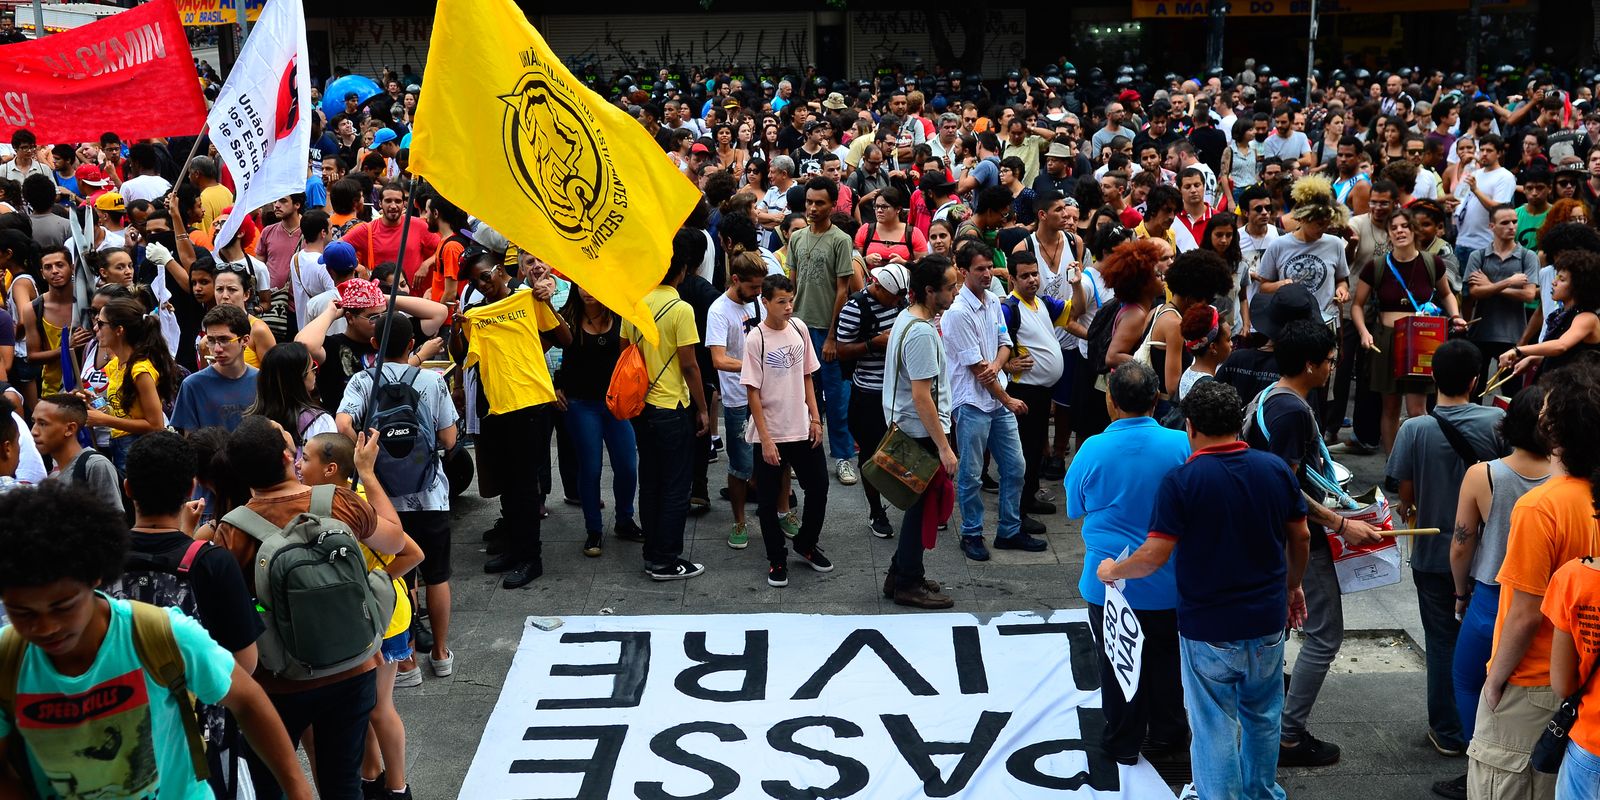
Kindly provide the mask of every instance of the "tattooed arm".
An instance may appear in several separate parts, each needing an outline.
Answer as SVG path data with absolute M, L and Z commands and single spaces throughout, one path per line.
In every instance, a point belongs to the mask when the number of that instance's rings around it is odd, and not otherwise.
M 1464 615 L 1471 593 L 1475 583 L 1470 572 L 1482 532 L 1483 521 L 1489 495 L 1487 476 L 1488 463 L 1480 463 L 1469 468 L 1464 477 L 1460 491 L 1450 554 L 1451 569 L 1454 581 L 1457 616 Z

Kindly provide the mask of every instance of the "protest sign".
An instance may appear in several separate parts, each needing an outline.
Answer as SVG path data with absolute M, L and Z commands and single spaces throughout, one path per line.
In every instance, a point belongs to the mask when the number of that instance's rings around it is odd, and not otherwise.
M 1174 796 L 1147 762 L 1120 766 L 1098 747 L 1106 721 L 1101 710 L 1096 649 L 1085 610 L 1034 613 L 841 616 L 767 614 L 628 617 L 567 617 L 558 622 L 531 618 L 458 797 L 482 800 L 541 797 L 622 800 L 825 797 L 879 800 L 932 797 L 1015 798 L 1170 798 Z
M 1134 611 L 1128 604 L 1120 589 L 1122 581 L 1105 586 L 1104 624 L 1102 632 L 1104 651 L 1112 666 L 1114 674 L 1125 698 L 1131 700 L 1137 692 L 1141 670 L 1143 644 L 1145 636 L 1140 623 Z
M 41 144 L 97 141 L 104 132 L 117 132 L 125 142 L 156 137 L 196 134 L 204 124 L 206 111 L 190 50 L 173 0 L 156 0 L 52 36 L 0 47 L 0 62 L 6 63 L 5 78 L 0 83 L 0 141 L 9 142 L 17 128 L 32 130 Z

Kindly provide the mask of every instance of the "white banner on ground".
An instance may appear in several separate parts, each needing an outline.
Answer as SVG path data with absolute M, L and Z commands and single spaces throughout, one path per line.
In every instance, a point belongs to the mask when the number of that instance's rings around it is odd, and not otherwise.
M 231 215 L 214 239 L 218 251 L 233 238 L 246 213 L 293 193 L 304 192 L 308 173 L 312 106 L 310 96 L 309 61 L 303 8 L 299 0 L 270 0 L 251 29 L 238 58 L 206 120 L 212 141 L 234 180 L 236 213 Z
M 852 798 L 858 800 L 1061 798 L 1172 798 L 1172 792 L 1147 762 L 1122 767 L 1099 750 L 1104 718 L 1100 707 L 1096 645 L 1084 610 L 1061 610 L 1042 617 L 1031 612 L 838 616 L 770 614 L 567 618 L 528 624 L 459 796 L 463 800 L 554 798 L 608 800 Z
M 1145 636 L 1139 620 L 1121 592 L 1123 581 L 1117 581 L 1115 585 L 1106 585 L 1102 637 L 1105 652 L 1124 697 L 1130 700 L 1136 695 L 1141 672 L 1142 652 Z

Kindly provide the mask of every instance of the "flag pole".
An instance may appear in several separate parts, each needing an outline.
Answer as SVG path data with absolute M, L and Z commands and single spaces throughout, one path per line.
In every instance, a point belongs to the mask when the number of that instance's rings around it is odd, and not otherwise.
M 397 306 L 398 287 L 405 276 L 403 265 L 411 223 L 415 218 L 414 196 L 425 179 L 419 176 L 408 186 L 405 197 L 405 213 L 396 262 L 395 278 L 391 286 L 387 301 L 383 328 L 379 338 L 379 346 L 376 355 L 377 366 L 374 372 L 368 406 L 369 413 L 376 408 L 384 359 L 392 332 L 393 318 Z M 375 220 L 368 223 L 369 226 L 378 224 Z M 371 232 L 369 227 L 368 235 L 370 242 Z M 373 265 L 367 265 L 369 270 Z
M 178 184 L 187 179 L 188 173 L 192 162 L 196 157 L 201 144 L 205 139 L 206 134 L 209 129 L 209 122 L 207 122 L 196 136 L 194 141 L 188 154 L 183 162 L 182 167 L 178 175 Z M 176 185 L 175 183 L 172 190 L 176 191 Z

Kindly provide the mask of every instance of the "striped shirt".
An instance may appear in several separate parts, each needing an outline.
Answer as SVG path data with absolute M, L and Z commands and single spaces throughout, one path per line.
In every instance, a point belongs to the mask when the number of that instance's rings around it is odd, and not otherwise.
M 839 313 L 836 335 L 837 341 L 841 343 L 864 342 L 890 330 L 903 307 L 883 307 L 869 293 L 863 292 L 858 294 L 863 299 L 873 318 L 863 323 L 862 300 L 853 295 L 845 304 Z M 885 353 L 870 351 L 857 359 L 851 381 L 853 386 L 869 391 L 882 392 L 883 384 Z

